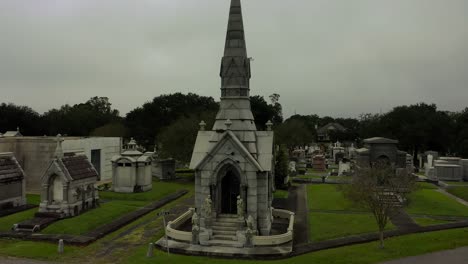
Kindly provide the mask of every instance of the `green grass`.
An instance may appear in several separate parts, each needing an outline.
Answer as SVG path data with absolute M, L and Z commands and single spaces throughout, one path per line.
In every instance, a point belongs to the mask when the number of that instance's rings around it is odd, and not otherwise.
M 170 182 L 154 181 L 152 190 L 147 192 L 126 194 L 128 193 L 117 193 L 109 191 L 104 191 L 99 193 L 100 199 L 107 200 L 129 200 L 144 201 L 153 202 L 162 198 L 168 195 L 176 192 L 183 189 L 194 189 L 193 184 L 189 183 Z
M 35 205 L 39 205 L 41 200 L 40 195 L 34 194 L 26 194 L 27 202 L 29 204 Z
M 279 198 L 284 199 L 288 198 L 289 192 L 286 190 L 276 190 L 274 194 L 274 198 Z
M 307 194 L 308 198 L 307 200 L 309 209 L 320 210 L 341 210 L 362 211 L 345 198 L 341 191 L 338 190 L 338 185 L 326 184 L 319 184 L 315 185 L 307 185 Z
M 417 188 L 420 189 L 438 189 L 438 186 L 435 185 L 431 183 L 425 182 L 417 182 L 416 185 Z
M 448 192 L 466 201 L 468 201 L 468 187 L 454 187 L 452 188 L 448 188 L 447 191 Z
M 100 198 L 108 202 L 102 204 L 101 207 L 86 212 L 76 217 L 59 221 L 51 225 L 42 231 L 42 233 L 51 234 L 61 234 L 82 235 L 100 226 L 108 223 L 131 212 L 139 209 L 150 203 L 154 202 L 170 194 L 183 189 L 191 190 L 194 188 L 192 184 L 187 184 L 175 182 L 163 182 L 155 181 L 153 184 L 153 189 L 147 192 L 131 194 L 108 192 L 100 192 Z
M 445 181 L 444 183 L 450 186 L 464 186 L 468 187 L 468 182 L 451 182 Z
M 309 214 L 309 231 L 311 240 L 314 242 L 325 240 L 360 234 L 378 232 L 378 227 L 375 218 L 370 214 L 350 214 L 328 213 L 323 213 L 313 212 Z M 387 225 L 386 229 L 392 229 L 395 227 L 389 222 Z
M 12 226 L 17 223 L 33 218 L 35 213 L 37 212 L 37 208 L 33 208 L 25 211 L 10 215 L 6 216 L 0 218 L 0 231 L 7 231 L 11 230 Z
M 370 264 L 410 256 L 419 255 L 436 251 L 456 248 L 468 245 L 468 228 L 410 235 L 387 239 L 385 249 L 378 249 L 378 242 L 368 243 L 314 252 L 291 258 L 282 260 L 259 261 L 253 260 L 220 259 L 204 257 L 198 257 L 170 254 L 160 251 L 155 251 L 156 255 L 152 258 L 145 258 L 147 245 L 141 247 L 137 250 L 126 256 L 122 259 L 122 263 L 130 264 L 137 263 L 153 263 L 156 261 L 160 263 L 169 263 L 176 264 L 181 263 L 204 264 L 233 264 L 237 263 L 246 264 L 264 263 L 281 264 L 305 264 L 309 263 L 322 264 Z
M 38 242 L 24 241 L 12 239 L 0 239 L 0 255 L 6 256 L 10 256 L 24 258 L 30 258 L 44 260 L 57 260 L 61 258 L 57 253 L 57 244 L 48 243 L 42 242 Z M 65 249 L 67 253 L 71 253 L 80 250 L 76 247 L 72 247 L 65 245 Z
M 142 207 L 146 204 L 145 202 L 135 201 L 120 202 L 112 201 L 101 205 L 99 208 L 97 208 L 86 212 L 76 217 L 61 220 L 51 225 L 42 231 L 42 233 L 49 234 L 59 234 L 82 235 L 100 226 L 108 223 L 126 214 L 136 210 Z
M 412 217 L 412 218 L 418 225 L 423 226 L 428 226 L 442 224 L 449 223 L 452 221 L 447 221 L 443 220 L 435 219 L 424 217 Z
M 453 199 L 443 194 L 431 189 L 419 189 L 409 195 L 409 205 L 406 211 L 411 214 L 441 215 L 446 216 L 468 216 L 468 207 L 463 205 L 459 203 Z

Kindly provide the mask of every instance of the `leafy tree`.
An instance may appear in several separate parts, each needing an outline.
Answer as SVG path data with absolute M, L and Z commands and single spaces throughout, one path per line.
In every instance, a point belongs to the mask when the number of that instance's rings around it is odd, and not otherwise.
M 314 139 L 313 133 L 304 121 L 300 119 L 290 119 L 275 128 L 275 135 L 277 143 L 286 145 L 290 149 L 296 146 L 302 146 L 311 143 Z
M 163 95 L 156 97 L 150 102 L 145 103 L 142 107 L 137 108 L 128 113 L 125 120 L 125 125 L 130 129 L 130 135 L 137 139 L 139 143 L 150 149 L 153 147 L 163 129 L 170 125 L 177 120 L 183 117 L 190 118 L 190 116 L 209 111 L 216 111 L 219 107 L 212 97 L 207 97 L 201 96 L 191 93 L 185 95 L 181 93 L 174 93 L 176 94 Z
M 274 98 L 276 100 L 272 100 L 272 104 L 268 104 L 263 97 L 258 95 L 250 97 L 251 106 L 251 110 L 254 117 L 257 129 L 264 130 L 267 122 L 272 121 L 274 125 L 279 124 L 283 121 L 282 118 L 282 108 L 278 101 L 280 96 L 276 94 Z
M 289 167 L 289 163 L 288 152 L 286 148 L 286 146 L 282 145 L 283 146 L 279 146 L 278 152 L 276 153 L 275 160 L 275 183 L 276 189 L 284 189 L 286 186 L 284 182 L 288 175 Z
M 73 136 L 89 136 L 91 132 L 97 128 L 113 122 L 118 122 L 122 119 L 118 116 L 119 112 L 111 108 L 111 104 L 107 97 L 94 97 L 84 103 L 78 104 L 71 106 L 67 104 L 57 109 L 52 109 L 43 114 L 43 120 L 47 127 L 47 134 L 52 135 L 61 134 L 65 134 Z
M 122 122 L 112 122 L 114 123 L 109 123 L 103 126 L 97 128 L 93 130 L 90 134 L 90 136 L 101 137 L 120 137 L 124 138 L 129 136 L 128 133 L 128 129 L 124 126 Z
M 199 123 L 203 120 L 207 124 L 205 128 L 209 128 L 213 126 L 215 116 L 215 112 L 211 111 L 212 112 L 204 112 L 197 115 L 192 115 L 188 117 L 181 117 L 170 125 L 163 129 L 158 138 L 159 153 L 161 157 L 168 158 L 172 158 L 187 163 L 190 161 L 199 128 Z
M 15 131 L 19 126 L 20 132 L 24 135 L 40 135 L 44 133 L 44 132 L 41 126 L 41 119 L 39 114 L 35 111 L 29 107 L 25 106 L 19 106 L 11 103 L 7 104 L 3 102 L 0 106 L 0 133 L 3 133 L 7 131 Z
M 376 221 L 379 230 L 380 247 L 384 249 L 384 230 L 392 215 L 398 212 L 403 205 L 400 201 L 405 201 L 408 194 L 414 189 L 415 183 L 415 179 L 404 170 L 396 172 L 392 167 L 382 164 L 375 164 L 371 167 L 358 168 L 348 185 L 346 184 L 340 185 L 346 197 L 357 205 L 370 211 L 373 215 Z

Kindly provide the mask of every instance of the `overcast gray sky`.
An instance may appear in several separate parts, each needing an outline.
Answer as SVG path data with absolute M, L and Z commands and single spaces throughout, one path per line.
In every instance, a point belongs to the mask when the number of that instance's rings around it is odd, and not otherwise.
M 242 0 L 249 57 L 253 56 L 251 93 L 266 96 L 278 92 L 286 117 L 294 113 L 354 117 L 364 112 L 389 111 L 393 106 L 422 102 L 435 103 L 443 110 L 463 110 L 468 104 L 468 0 Z M 161 94 L 180 92 L 192 92 L 220 99 L 219 67 L 223 49 L 230 0 L 0 0 L 0 101 L 28 105 L 41 112 L 66 103 L 73 104 L 83 102 L 93 96 L 107 96 L 116 108 L 123 114 Z

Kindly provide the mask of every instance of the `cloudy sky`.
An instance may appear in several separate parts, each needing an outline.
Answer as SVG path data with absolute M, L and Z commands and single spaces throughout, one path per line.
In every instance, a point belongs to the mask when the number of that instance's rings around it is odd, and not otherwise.
M 253 57 L 252 70 L 251 93 L 266 96 L 278 92 L 286 116 L 296 113 L 356 117 L 361 113 L 387 111 L 398 105 L 422 102 L 436 103 L 441 109 L 458 111 L 468 106 L 468 0 L 243 0 L 244 21 L 249 55 Z M 230 0 L 0 0 L 0 101 L 28 105 L 41 112 L 66 103 L 71 104 L 83 102 L 93 96 L 107 96 L 116 108 L 124 114 L 158 95 L 176 92 L 192 92 L 213 97 L 218 100 L 220 93 L 219 67 L 223 49 Z

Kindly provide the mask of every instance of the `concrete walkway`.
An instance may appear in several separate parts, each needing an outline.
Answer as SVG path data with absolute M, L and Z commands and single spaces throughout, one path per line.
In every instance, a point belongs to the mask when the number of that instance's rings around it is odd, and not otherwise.
M 15 258 L 5 257 L 0 257 L 0 263 L 5 264 L 51 264 L 54 262 L 46 262 L 34 260 L 24 259 Z
M 309 226 L 308 215 L 307 194 L 306 185 L 301 185 L 296 187 L 290 194 L 292 199 L 295 201 L 296 205 L 295 212 L 294 237 L 294 247 L 302 244 L 307 244 L 309 241 Z
M 449 197 L 466 206 L 468 206 L 468 202 L 456 196 L 451 194 L 452 193 L 448 193 L 446 190 L 439 188 L 438 187 L 437 191 Z
M 451 264 L 464 264 L 468 263 L 468 247 L 463 247 L 457 249 L 437 252 L 424 255 L 405 258 L 386 262 L 380 264 L 438 264 L 442 263 Z

